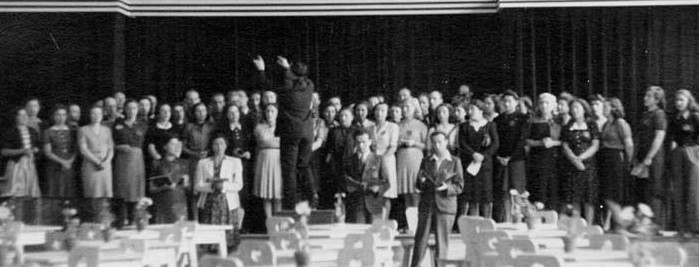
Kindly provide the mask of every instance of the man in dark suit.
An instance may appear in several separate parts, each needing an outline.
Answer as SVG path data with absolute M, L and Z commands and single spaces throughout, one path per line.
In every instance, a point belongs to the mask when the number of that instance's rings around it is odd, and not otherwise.
M 384 210 L 384 201 L 383 194 L 389 189 L 390 185 L 386 177 L 386 169 L 382 163 L 382 157 L 374 152 L 370 149 L 372 142 L 368 132 L 363 129 L 359 129 L 353 135 L 355 142 L 356 151 L 350 159 L 345 160 L 346 164 L 344 177 L 347 196 L 346 200 L 347 222 L 356 223 L 370 223 L 375 220 L 379 220 L 383 218 Z
M 266 77 L 264 60 L 258 55 L 253 61 L 260 74 L 260 81 L 265 88 L 277 92 L 279 111 L 275 135 L 280 137 L 280 152 L 285 201 L 286 209 L 293 209 L 296 203 L 305 200 L 312 200 L 316 196 L 312 184 L 312 172 L 310 167 L 311 149 L 313 141 L 312 96 L 314 89 L 314 84 L 308 77 L 308 65 L 298 62 L 290 65 L 287 59 L 281 56 L 277 57 L 277 64 L 282 67 L 282 79 L 272 82 Z
M 415 242 L 411 266 L 419 266 L 424 256 L 432 226 L 436 223 L 437 259 L 443 259 L 447 257 L 449 235 L 453 226 L 457 209 L 457 196 L 463 191 L 463 168 L 459 158 L 451 155 L 447 147 L 447 136 L 442 132 L 436 131 L 430 137 L 433 144 L 433 154 L 423 160 L 420 173 L 415 187 L 420 191 L 421 200 L 418 209 L 418 225 L 415 235 Z

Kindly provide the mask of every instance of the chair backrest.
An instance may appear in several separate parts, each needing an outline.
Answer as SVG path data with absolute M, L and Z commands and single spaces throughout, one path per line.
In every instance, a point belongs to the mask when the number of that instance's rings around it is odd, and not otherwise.
M 588 235 L 600 235 L 604 234 L 604 231 L 601 226 L 597 225 L 587 225 L 584 229 L 585 234 Z
M 201 259 L 200 263 L 200 267 L 240 267 L 244 266 L 241 260 L 236 258 L 223 258 L 211 255 L 206 255 Z
M 542 219 L 543 224 L 557 224 L 558 222 L 558 214 L 556 211 L 552 210 L 545 210 L 541 211 L 537 211 L 537 213 Z
M 498 265 L 505 265 L 510 266 L 515 264 L 515 258 L 522 254 L 531 253 L 536 253 L 536 247 L 533 241 L 526 239 L 501 239 L 496 245 L 496 249 L 498 253 L 497 259 Z
M 629 246 L 630 255 L 639 255 L 639 249 L 650 258 L 650 263 L 660 266 L 679 266 L 681 267 L 686 266 L 688 259 L 688 255 L 685 249 L 681 247 L 678 243 L 666 242 L 635 242 Z
M 100 248 L 97 246 L 80 246 L 72 248 L 69 254 L 68 261 L 68 267 L 75 267 L 79 265 L 79 263 L 84 261 L 86 263 L 82 266 L 91 267 L 98 267 L 100 260 Z
M 495 222 L 491 219 L 486 219 L 481 217 L 471 216 L 461 216 L 457 221 L 460 233 L 464 242 L 474 238 L 476 234 L 482 231 L 491 231 L 496 229 Z
M 296 232 L 282 232 L 280 233 L 270 234 L 269 237 L 274 246 L 278 250 L 297 250 L 301 248 L 301 235 Z
M 577 217 L 562 216 L 557 223 L 559 229 L 568 231 L 568 235 L 572 235 L 579 236 L 585 234 L 588 225 L 585 219 Z
M 526 254 L 522 254 L 516 258 L 514 263 L 514 267 L 559 267 L 563 266 L 563 262 L 560 257 L 552 255 L 544 255 Z
M 590 242 L 590 247 L 595 249 L 616 250 L 616 251 L 621 250 L 626 250 L 629 244 L 629 240 L 626 236 L 618 234 L 601 234 L 603 235 L 596 234 L 591 235 L 587 235 Z
M 275 249 L 271 242 L 266 241 L 254 240 L 243 240 L 240 244 L 237 251 L 236 256 L 243 262 L 244 266 L 276 266 L 277 262 L 277 254 Z
M 393 220 L 377 220 L 372 222 L 372 226 L 367 229 L 366 233 L 374 234 L 378 236 L 379 240 L 388 242 L 393 241 L 395 237 L 398 233 L 397 229 L 398 225 L 397 221 Z
M 344 241 L 344 246 L 340 251 L 338 255 L 337 265 L 340 267 L 347 267 L 351 265 L 352 261 L 357 261 L 361 262 L 361 266 L 392 266 L 393 262 L 393 255 L 392 251 L 377 251 L 376 244 L 380 241 L 378 236 L 376 236 L 370 233 L 364 234 L 348 234 Z
M 267 234 L 273 234 L 283 232 L 287 232 L 291 229 L 292 229 L 294 224 L 294 220 L 292 218 L 286 217 L 273 217 L 275 216 L 266 219 Z
M 44 244 L 46 249 L 55 251 L 60 250 L 64 250 L 65 246 L 64 242 L 66 238 L 66 234 L 64 232 L 60 231 L 47 231 L 45 234 L 45 242 Z
M 504 231 L 481 231 L 475 236 L 474 241 L 475 246 L 472 247 L 476 247 L 479 253 L 482 253 L 492 251 L 496 251 L 497 247 L 496 245 L 500 240 L 505 239 L 512 239 L 510 234 Z
M 103 239 L 103 235 L 102 231 L 103 229 L 103 225 L 98 223 L 85 223 L 81 224 L 78 230 L 78 239 L 81 240 L 101 240 Z
M 141 253 L 146 252 L 147 247 L 146 244 L 147 240 L 143 239 L 126 239 L 121 241 L 121 248 L 126 251 L 140 252 Z

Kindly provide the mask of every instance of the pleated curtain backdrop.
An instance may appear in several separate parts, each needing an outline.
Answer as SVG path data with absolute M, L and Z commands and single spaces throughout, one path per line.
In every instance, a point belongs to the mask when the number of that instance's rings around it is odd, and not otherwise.
M 463 82 L 482 92 L 499 92 L 508 87 L 530 95 L 547 91 L 554 92 L 568 91 L 580 95 L 595 93 L 621 97 L 632 119 L 641 115 L 643 89 L 649 85 L 659 85 L 671 92 L 682 87 L 696 92 L 699 76 L 699 7 L 602 8 L 502 10 L 496 14 L 448 16 L 322 17 L 298 18 L 128 18 L 110 14 L 7 14 L 0 17 L 0 82 L 0 103 L 5 112 L 31 94 L 45 100 L 47 108 L 58 102 L 73 101 L 85 105 L 110 93 L 113 88 L 125 88 L 129 95 L 152 93 L 166 101 L 180 101 L 188 88 L 200 89 L 207 98 L 213 91 L 225 91 L 235 88 L 250 89 L 249 79 L 254 73 L 250 59 L 260 53 L 273 65 L 275 55 L 286 55 L 292 60 L 305 60 L 311 65 L 311 76 L 323 96 L 339 95 L 349 102 L 380 93 L 392 98 L 399 87 L 408 86 L 416 91 L 443 90 L 449 95 Z M 3 117 L 1 125 L 13 119 Z
M 523 11 L 507 10 L 500 15 L 502 22 L 504 51 L 507 55 L 507 67 L 505 76 L 509 78 L 509 87 L 530 95 L 548 92 L 558 93 L 565 90 L 581 97 L 596 93 L 621 98 L 631 119 L 638 119 L 643 111 L 642 101 L 645 88 L 650 85 L 659 85 L 665 88 L 670 98 L 675 90 L 684 88 L 697 92 L 699 77 L 699 8 L 642 8 L 530 10 Z

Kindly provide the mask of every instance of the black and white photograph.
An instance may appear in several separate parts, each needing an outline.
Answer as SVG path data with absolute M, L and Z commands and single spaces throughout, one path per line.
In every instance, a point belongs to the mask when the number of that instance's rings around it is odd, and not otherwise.
M 604 267 L 699 266 L 699 95 L 699 0 L 0 0 L 0 266 L 17 267 L 99 266 L 194 267 Z

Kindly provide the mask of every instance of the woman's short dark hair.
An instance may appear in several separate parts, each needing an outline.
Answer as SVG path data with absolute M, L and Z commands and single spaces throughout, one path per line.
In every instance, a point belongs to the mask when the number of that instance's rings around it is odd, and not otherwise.
M 49 114 L 54 115 L 57 111 L 62 110 L 66 110 L 64 111 L 68 112 L 68 106 L 64 105 L 59 103 L 60 104 L 56 104 L 51 110 L 51 113 Z

